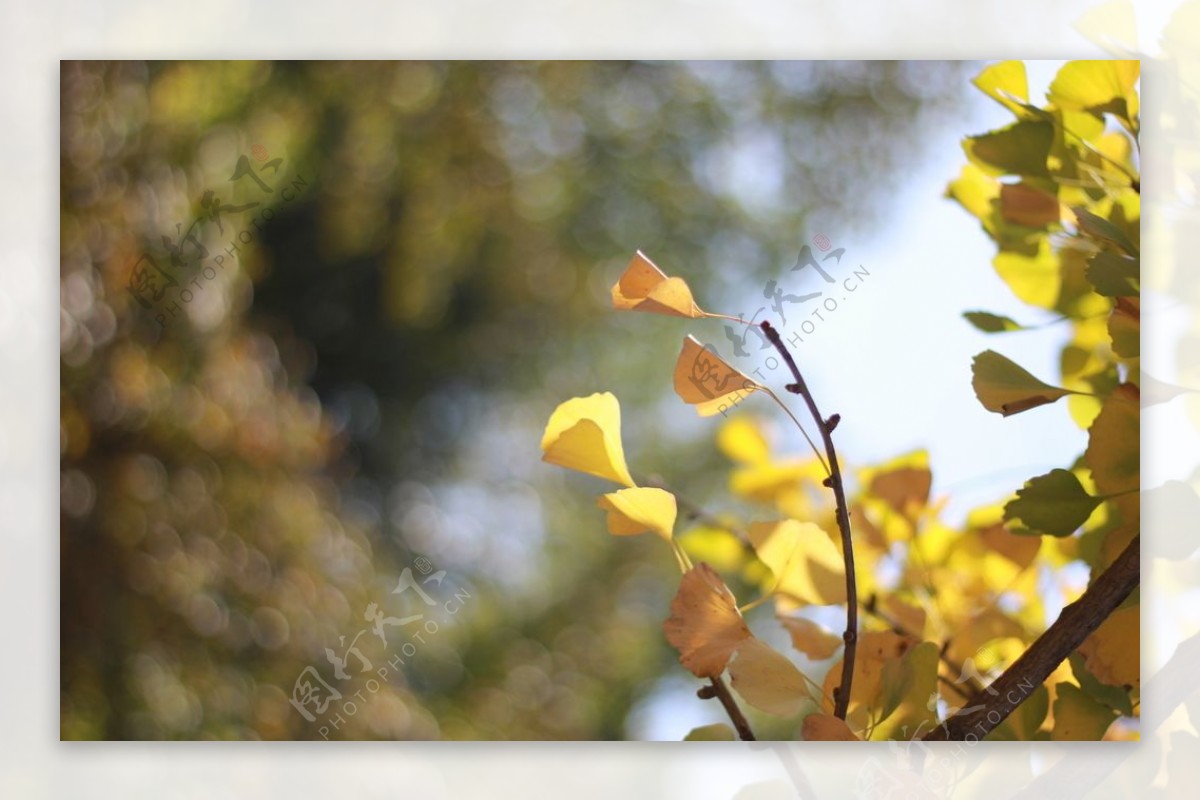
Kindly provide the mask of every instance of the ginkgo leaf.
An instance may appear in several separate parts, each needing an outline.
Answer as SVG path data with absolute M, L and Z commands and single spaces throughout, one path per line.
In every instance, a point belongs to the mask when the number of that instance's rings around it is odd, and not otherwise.
M 1033 531 L 1060 537 L 1068 536 L 1082 526 L 1102 500 L 1088 494 L 1072 471 L 1056 469 L 1048 473 L 1028 480 L 1022 489 L 1017 491 L 1017 497 L 1005 506 L 1004 519 L 1010 522 L 1019 521 L 1024 527 Z
M 1111 724 L 1117 717 L 1117 713 L 1093 699 L 1076 686 L 1066 682 L 1055 685 L 1056 698 L 1053 704 L 1054 725 L 1051 735 L 1052 740 L 1060 741 L 1101 740 Z M 1137 654 L 1137 647 L 1130 649 Z
M 1117 246 L 1130 256 L 1135 258 L 1139 258 L 1139 249 L 1116 224 L 1080 206 L 1072 208 L 1080 229 L 1093 237 L 1105 240 Z
M 987 173 L 974 164 L 968 162 L 963 167 L 959 177 L 949 184 L 946 191 L 946 196 L 955 200 L 969 213 L 980 220 L 986 230 L 992 232 L 994 227 L 991 219 L 995 200 L 999 197 L 1000 183 L 995 177 Z
M 1138 98 L 1134 88 L 1139 76 L 1139 65 L 1138 61 L 1102 60 L 1079 60 L 1069 62 L 1062 67 L 1050 85 L 1047 97 L 1055 106 L 1065 109 L 1084 110 L 1097 114 L 1110 112 L 1129 120 L 1138 114 Z
M 808 715 L 804 720 L 801 731 L 802 739 L 806 741 L 857 741 L 861 739 L 853 733 L 845 721 L 832 715 L 818 712 Z
M 999 212 L 1005 221 L 1015 224 L 1035 228 L 1041 228 L 1059 221 L 1061 214 L 1061 208 L 1057 197 L 1023 182 L 1015 184 L 1002 184 L 1000 191 Z
M 666 276 L 645 254 L 638 251 L 630 261 L 621 277 L 613 286 L 611 291 L 613 307 L 619 310 L 635 310 L 693 318 L 706 315 L 695 303 L 690 289 L 682 278 Z
M 908 603 L 892 592 L 883 596 L 878 603 L 880 607 L 890 620 L 895 622 L 901 630 L 910 635 L 923 636 L 927 617 L 927 613 L 922 607 Z
M 1051 248 L 1047 237 L 1039 240 L 1037 253 L 1028 254 L 1020 251 L 1002 250 L 993 260 L 993 266 L 997 273 L 1019 299 L 1032 305 L 1047 309 L 1053 309 L 1061 296 L 1063 282 L 1061 256 Z
M 827 475 L 822 463 L 814 459 L 807 461 L 791 459 L 777 462 L 768 462 L 739 468 L 733 471 L 730 478 L 730 489 L 735 493 L 742 496 L 767 503 L 773 502 L 782 494 L 800 489 L 801 482 L 808 481 L 815 485 L 819 485 Z
M 621 437 L 620 407 L 616 397 L 609 392 L 571 399 L 559 405 L 551 416 L 544 433 L 541 444 L 544 461 L 564 467 L 608 479 L 630 487 L 636 486 L 626 466 Z
M 788 659 L 757 638 L 752 638 L 743 642 L 738 648 L 729 668 L 732 686 L 747 703 L 764 712 L 783 717 L 792 717 L 798 714 L 811 698 L 804 676 Z
M 1036 557 L 1041 547 L 1041 538 L 1018 535 L 1009 531 L 1002 523 L 998 522 L 980 530 L 979 534 L 985 546 L 1006 558 L 1020 569 L 1028 567 Z
M 985 333 L 999 333 L 1023 330 L 1025 327 L 1006 316 L 998 315 L 989 312 L 979 311 L 969 311 L 963 313 L 963 317 L 977 329 Z
M 598 506 L 608 511 L 607 523 L 610 533 L 621 536 L 638 534 L 651 531 L 669 541 L 672 535 L 677 513 L 676 498 L 670 492 L 657 488 L 633 487 L 602 495 L 598 500 Z
M 843 643 L 843 637 L 833 633 L 816 623 L 805 618 L 792 616 L 780 616 L 779 620 L 788 631 L 793 647 L 813 660 L 822 660 L 831 657 Z
M 727 363 L 710 347 L 704 346 L 689 334 L 685 339 L 674 370 L 674 389 L 681 399 L 695 407 L 701 416 L 710 416 L 726 412 L 739 403 L 748 393 L 761 388 L 761 386 Z
M 972 366 L 974 391 L 977 397 L 986 409 L 1007 416 L 1050 403 L 1070 394 L 1069 390 L 1046 384 L 1007 358 L 989 349 L 976 356 Z
M 1140 299 L 1136 297 L 1118 297 L 1115 301 L 1113 311 L 1109 318 L 1108 329 L 1113 352 L 1124 359 L 1138 359 L 1140 352 Z
M 1086 277 L 1098 293 L 1110 297 L 1135 296 L 1140 295 L 1140 263 L 1139 259 L 1106 251 L 1102 251 L 1093 255 L 1089 261 L 1086 270 Z
M 861 479 L 869 494 L 884 501 L 894 510 L 913 519 L 928 503 L 932 480 L 927 451 L 919 450 L 900 456 L 874 468 L 861 471 Z
M 664 633 L 669 643 L 679 651 L 682 665 L 698 677 L 717 677 L 723 672 L 734 651 L 752 635 L 737 607 L 736 600 L 721 578 L 703 561 L 687 572 L 681 580 L 680 586 L 671 604 L 671 615 L 664 624 Z
M 879 720 L 871 734 L 872 739 L 886 740 L 904 736 L 905 731 L 918 731 L 924 728 L 922 724 L 932 725 L 936 723 L 936 707 L 930 710 L 929 699 L 937 693 L 939 649 L 933 642 L 923 642 L 907 649 L 900 659 L 883 663 L 880 700 L 877 714 Z
M 1011 175 L 1048 177 L 1047 159 L 1054 137 L 1054 126 L 1042 120 L 1021 120 L 1008 127 L 964 139 L 963 149 L 969 159 L 987 173 L 994 175 Z
M 689 529 L 677 538 L 680 546 L 693 561 L 704 561 L 721 571 L 737 571 L 743 567 L 745 559 L 745 548 L 743 542 L 735 535 L 726 529 L 710 526 L 700 526 Z
M 772 571 L 779 595 L 789 601 L 820 605 L 846 603 L 845 572 L 842 556 L 827 534 L 815 523 L 790 520 L 750 524 L 748 534 L 757 556 Z
M 1028 102 L 1028 85 L 1024 63 L 1017 60 L 1009 60 L 990 65 L 971 81 L 978 88 L 1004 106 L 1020 116 L 1023 109 L 1022 104 Z
M 1089 443 L 1083 458 L 1092 473 L 1092 478 L 1100 492 L 1107 496 L 1136 491 L 1140 484 L 1140 395 L 1136 385 L 1122 384 L 1105 401 L 1103 407 L 1089 430 Z
M 718 448 L 730 459 L 744 464 L 758 464 L 768 461 L 770 457 L 770 447 L 760 425 L 749 416 L 739 415 L 728 420 L 718 429 L 716 439 Z
M 851 690 L 849 711 L 855 718 L 855 725 L 866 724 L 869 710 L 875 709 L 882 697 L 884 665 L 900 659 L 920 642 L 917 638 L 890 631 L 874 631 L 859 633 Z M 832 698 L 834 690 L 841 685 L 842 660 L 838 660 L 827 673 L 823 688 L 825 694 Z
M 1105 684 L 1098 679 L 1087 669 L 1085 659 L 1081 653 L 1077 652 L 1070 655 L 1069 661 L 1072 673 L 1080 687 L 1085 693 L 1095 700 L 1122 715 L 1133 716 L 1134 712 L 1129 689 Z
M 737 739 L 735 733 L 731 727 L 723 723 L 716 723 L 694 728 L 684 737 L 684 741 L 733 741 Z
M 1011 740 L 1029 741 L 1035 739 L 1049 709 L 1049 693 L 1046 685 L 1039 685 L 985 738 L 990 741 Z
M 1108 685 L 1119 687 L 1140 687 L 1140 654 L 1138 646 L 1140 639 L 1140 606 L 1132 605 L 1114 611 L 1079 647 L 1079 653 L 1084 657 L 1086 669 L 1100 681 Z

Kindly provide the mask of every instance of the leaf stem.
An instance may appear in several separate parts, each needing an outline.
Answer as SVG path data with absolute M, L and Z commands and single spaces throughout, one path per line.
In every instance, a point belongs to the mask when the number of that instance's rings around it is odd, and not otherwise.
M 796 417 L 778 395 L 769 388 L 760 385 L 761 389 L 769 395 L 775 402 L 788 416 L 794 423 L 800 431 L 828 475 L 831 475 L 831 470 L 829 465 L 806 430 Z
M 845 721 L 849 704 L 856 652 L 858 623 L 857 615 L 858 603 L 852 537 L 844 485 L 831 433 L 841 418 L 836 415 L 826 418 L 822 417 L 797 365 L 775 328 L 765 319 L 760 325 L 764 333 L 788 366 L 796 382 L 785 388 L 803 398 L 820 432 L 828 458 L 829 477 L 827 481 L 835 496 L 837 522 L 841 535 L 845 568 L 847 607 L 847 623 L 843 638 L 845 644 L 841 682 L 834 692 L 835 716 Z

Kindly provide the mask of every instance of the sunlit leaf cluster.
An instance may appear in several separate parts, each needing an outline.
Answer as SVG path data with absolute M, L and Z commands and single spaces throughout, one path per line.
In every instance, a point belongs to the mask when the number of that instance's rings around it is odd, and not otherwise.
M 994 268 L 1039 325 L 1061 325 L 1069 334 L 1055 382 L 1042 380 L 994 349 L 978 354 L 973 365 L 973 387 L 983 408 L 1008 417 L 1065 401 L 1075 423 L 1088 431 L 1088 446 L 1076 461 L 1038 477 L 957 523 L 944 517 L 945 498 L 933 496 L 930 460 L 923 450 L 854 471 L 850 504 L 859 598 L 847 598 L 842 547 L 829 491 L 829 465 L 815 446 L 811 457 L 777 452 L 764 408 L 732 409 L 754 393 L 770 397 L 799 426 L 787 403 L 687 335 L 670 380 L 679 398 L 703 416 L 724 418 L 713 431 L 716 447 L 728 460 L 728 492 L 755 513 L 747 517 L 714 509 L 722 504 L 665 490 L 637 488 L 624 462 L 617 400 L 607 392 L 565 402 L 552 415 L 542 444 L 545 460 L 624 484 L 627 488 L 601 497 L 612 535 L 654 532 L 668 541 L 682 576 L 663 629 L 684 667 L 700 679 L 729 682 L 762 734 L 799 739 L 911 739 L 921 736 L 958 711 L 1031 646 L 1056 613 L 1046 599 L 1070 603 L 1084 591 L 1078 568 L 1086 566 L 1093 580 L 1138 533 L 1139 331 L 1139 181 L 1137 65 L 1123 62 L 1070 62 L 1059 72 L 1043 106 L 1030 100 L 1023 64 L 1006 62 L 985 68 L 974 83 L 1014 115 L 1011 125 L 964 141 L 968 163 L 948 191 L 998 244 Z M 989 739 L 1118 739 L 1135 737 L 1139 694 L 1137 593 L 989 735 Z M 670 276 L 639 252 L 611 290 L 614 309 L 656 312 L 699 325 L 725 315 L 704 311 L 684 279 Z M 840 625 L 847 602 L 862 610 L 849 709 L 844 721 L 833 714 L 844 649 Z M 988 335 L 1017 336 L 1034 327 L 988 311 L 969 311 L 966 320 Z M 732 729 L 717 723 L 694 730 L 686 739 L 731 739 Z

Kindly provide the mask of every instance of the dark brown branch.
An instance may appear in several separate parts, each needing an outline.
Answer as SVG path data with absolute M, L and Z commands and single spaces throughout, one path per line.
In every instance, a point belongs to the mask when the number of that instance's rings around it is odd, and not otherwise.
M 746 741 L 755 741 L 756 738 L 749 724 L 723 680 L 719 677 L 713 677 L 709 686 L 702 687 L 696 695 L 703 699 L 717 698 L 725 709 L 741 740 Z
M 847 624 L 843 637 L 845 644 L 841 682 L 834 692 L 835 716 L 844 720 L 848 711 L 856 651 L 858 626 L 857 615 L 858 600 L 850 522 L 843 481 L 831 433 L 840 420 L 840 415 L 834 414 L 827 418 L 822 417 L 797 365 L 774 327 L 764 320 L 761 324 L 761 329 L 783 358 L 796 382 L 785 386 L 787 390 L 802 397 L 820 432 L 825 448 L 831 477 L 825 482 L 833 491 L 836 502 L 836 517 L 841 536 L 845 566 L 847 605 Z
M 1004 720 L 1040 686 L 1059 665 L 1129 596 L 1140 580 L 1140 536 L 1134 538 L 1113 564 L 1098 577 L 1079 599 L 1065 607 L 1055 622 L 999 677 L 984 691 L 973 697 L 964 708 L 965 714 L 953 716 L 932 731 L 924 740 L 964 740 L 971 736 L 981 739 Z

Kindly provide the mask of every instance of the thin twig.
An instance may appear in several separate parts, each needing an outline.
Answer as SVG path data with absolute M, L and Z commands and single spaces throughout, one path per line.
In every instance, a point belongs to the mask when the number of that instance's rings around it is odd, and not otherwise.
M 1065 607 L 1055 622 L 999 677 L 984 691 L 977 694 L 966 705 L 967 713 L 951 717 L 922 739 L 929 741 L 944 740 L 964 740 L 971 736 L 981 740 L 1004 720 L 1042 685 L 1053 671 L 1095 631 L 1138 585 L 1140 580 L 1140 536 L 1136 536 L 1113 564 L 1098 577 L 1079 599 Z
M 746 741 L 755 741 L 756 738 L 749 724 L 723 680 L 719 677 L 712 677 L 710 685 L 700 689 L 697 694 L 701 699 L 718 698 L 731 720 L 741 740 Z
M 830 474 L 826 484 L 833 490 L 836 502 L 836 517 L 842 540 L 846 579 L 847 623 L 843 637 L 845 644 L 841 682 L 834 692 L 835 716 L 844 720 L 848 710 L 857 644 L 857 611 L 858 601 L 850 523 L 843 481 L 832 437 L 832 432 L 841 417 L 836 414 L 827 419 L 822 417 L 797 365 L 775 328 L 765 319 L 760 325 L 764 333 L 787 364 L 796 382 L 784 387 L 803 398 L 820 432 L 829 462 Z

